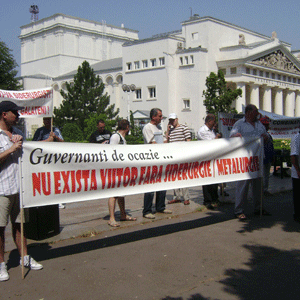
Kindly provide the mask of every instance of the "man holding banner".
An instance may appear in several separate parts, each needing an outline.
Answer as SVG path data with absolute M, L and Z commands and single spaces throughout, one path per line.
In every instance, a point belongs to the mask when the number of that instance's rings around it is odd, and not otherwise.
M 19 117 L 18 110 L 24 109 L 23 108 L 10 101 L 2 101 L 0 104 L 0 281 L 4 281 L 9 279 L 9 275 L 4 260 L 4 247 L 5 243 L 4 232 L 10 216 L 11 221 L 13 237 L 20 255 L 22 247 L 24 252 L 24 266 L 35 270 L 39 270 L 43 268 L 42 264 L 37 263 L 34 259 L 27 254 L 27 244 L 26 239 L 21 236 L 19 190 L 19 169 L 18 160 L 21 155 L 22 143 L 23 139 L 22 134 L 17 128 L 13 127 L 17 122 Z M 20 260 L 20 264 L 22 265 L 22 260 Z
M 265 128 L 262 124 L 258 119 L 259 114 L 256 105 L 248 104 L 245 109 L 245 117 L 241 119 L 235 123 L 230 134 L 230 137 L 263 137 L 265 143 L 268 141 L 268 136 Z M 243 213 L 246 206 L 249 187 L 250 182 L 252 185 L 252 192 L 253 198 L 255 202 L 255 214 L 260 214 L 260 208 L 259 210 L 262 194 L 262 182 L 260 177 L 248 180 L 242 180 L 237 182 L 235 200 L 235 216 L 241 221 L 247 220 L 247 216 Z M 263 209 L 262 212 L 263 215 L 271 215 L 267 211 Z

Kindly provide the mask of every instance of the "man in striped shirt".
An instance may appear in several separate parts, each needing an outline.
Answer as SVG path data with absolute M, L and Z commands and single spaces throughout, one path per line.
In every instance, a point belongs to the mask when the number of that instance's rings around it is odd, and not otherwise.
M 169 123 L 167 129 L 167 140 L 169 143 L 187 141 L 191 141 L 191 135 L 189 130 L 187 126 L 182 124 L 179 124 L 177 115 L 175 113 L 171 113 L 169 116 Z M 174 195 L 173 199 L 168 202 L 170 204 L 180 202 L 182 197 L 184 201 L 184 205 L 189 205 L 190 203 L 189 199 L 190 199 L 188 188 L 180 188 L 174 190 Z

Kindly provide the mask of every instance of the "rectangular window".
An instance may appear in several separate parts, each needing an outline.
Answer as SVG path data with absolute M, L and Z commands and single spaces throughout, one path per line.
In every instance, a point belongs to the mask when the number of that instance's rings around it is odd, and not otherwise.
M 127 70 L 131 70 L 132 68 L 132 64 L 131 63 L 127 63 Z
M 160 57 L 159 59 L 160 65 L 161 66 L 165 65 L 165 58 L 164 57 Z
M 288 77 L 288 82 L 291 82 L 291 77 Z
M 257 70 L 255 69 L 253 69 L 253 75 L 257 76 L 255 75 L 257 75 Z
M 139 61 L 135 61 L 134 63 L 135 69 L 140 69 L 140 62 Z
M 192 32 L 192 40 L 198 40 L 198 32 L 194 32 L 193 34 Z
M 230 68 L 230 73 L 232 74 L 236 74 L 237 73 L 237 69 L 235 66 L 234 68 Z
M 278 81 L 279 80 L 281 80 L 281 75 L 279 73 L 277 76 Z
M 188 64 L 188 56 L 185 56 L 185 64 Z
M 286 76 L 284 75 L 282 80 L 285 81 L 286 81 Z
M 293 83 L 296 83 L 296 78 L 293 78 Z
M 190 55 L 191 64 L 194 64 L 194 56 L 192 55 Z
M 148 90 L 149 94 L 149 98 L 151 99 L 156 98 L 156 88 L 154 87 L 149 87 Z
M 180 65 L 183 65 L 183 57 L 180 57 Z
M 275 73 L 272 73 L 272 79 L 275 79 Z
M 262 77 L 263 77 L 263 71 L 259 71 L 259 76 Z
M 250 74 L 250 68 L 246 68 L 246 74 Z
M 148 60 L 144 60 L 142 61 L 143 65 L 143 68 L 147 68 L 148 66 Z
M 266 72 L 266 78 L 269 78 L 269 72 Z
M 298 79 L 298 84 L 300 84 L 300 79 Z
M 190 100 L 188 99 L 183 99 L 183 109 L 190 109 Z
M 137 100 L 142 99 L 142 93 L 141 88 L 140 90 L 139 88 L 135 90 L 136 94 L 136 98 Z
M 156 65 L 156 59 L 150 59 L 150 61 L 151 67 L 155 67 Z
M 225 77 L 226 73 L 226 69 L 219 69 L 223 74 Z

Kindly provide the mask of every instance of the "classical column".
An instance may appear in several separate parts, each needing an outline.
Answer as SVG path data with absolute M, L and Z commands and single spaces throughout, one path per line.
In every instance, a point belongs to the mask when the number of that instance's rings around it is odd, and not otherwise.
M 274 111 L 276 114 L 283 115 L 283 90 L 278 88 L 274 89 L 275 94 L 276 92 L 275 96 Z
M 263 89 L 263 104 L 262 109 L 269 112 L 272 112 L 272 102 L 271 87 L 267 86 L 264 86 Z
M 259 85 L 257 85 L 251 84 L 250 87 L 250 104 L 252 104 L 256 106 L 258 109 L 259 107 Z
M 242 95 L 236 101 L 235 107 L 238 113 L 243 112 L 244 108 L 246 105 L 246 84 L 244 82 L 241 82 L 237 83 L 237 88 L 240 88 L 242 91 Z
M 299 117 L 300 115 L 300 92 L 298 91 L 296 91 L 295 107 L 295 117 Z
M 290 117 L 294 117 L 295 99 L 295 92 L 290 90 L 287 90 L 285 102 L 285 115 Z

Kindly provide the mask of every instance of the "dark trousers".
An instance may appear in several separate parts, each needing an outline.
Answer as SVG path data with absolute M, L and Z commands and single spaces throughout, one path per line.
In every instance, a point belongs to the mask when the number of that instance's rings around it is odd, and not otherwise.
M 154 192 L 144 193 L 144 201 L 143 216 L 144 216 L 149 213 L 152 213 L 152 205 L 154 196 Z M 165 210 L 165 203 L 166 191 L 156 191 L 156 212 L 161 212 Z
M 218 184 L 213 184 L 211 185 L 206 185 L 202 186 L 203 193 L 204 199 L 204 204 L 208 204 L 213 202 L 217 202 L 218 200 Z
M 294 217 L 299 218 L 300 218 L 300 179 L 296 178 L 292 178 L 293 191 L 293 195 L 294 213 Z

